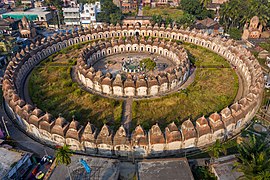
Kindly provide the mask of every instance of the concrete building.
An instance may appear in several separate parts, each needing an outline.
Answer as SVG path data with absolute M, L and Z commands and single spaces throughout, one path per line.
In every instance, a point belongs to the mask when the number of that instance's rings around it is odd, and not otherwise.
M 138 179 L 142 180 L 157 179 L 166 179 L 175 180 L 177 179 L 182 180 L 180 179 L 187 180 L 194 180 L 192 173 L 187 160 L 186 158 L 178 158 L 176 159 L 163 159 L 143 160 L 142 162 L 138 162 L 138 171 L 137 176 L 138 174 Z
M 11 12 L 3 14 L 2 13 L 2 18 L 6 18 L 8 17 L 16 19 L 21 19 L 25 16 L 28 20 L 33 21 L 45 21 L 47 22 L 53 18 L 51 17 L 53 17 L 51 12 L 46 9 L 48 8 L 34 8 L 26 11 L 19 11 Z
M 82 26 L 85 26 L 88 27 L 90 23 L 91 24 L 96 22 L 96 17 L 98 12 L 99 13 L 101 11 L 101 7 L 100 2 L 97 2 L 89 4 L 84 4 L 82 7 L 82 12 L 81 10 L 80 17 Z
M 80 19 L 80 13 L 82 9 L 82 6 L 78 4 L 75 4 L 69 7 L 66 7 L 62 8 L 63 12 L 64 20 L 65 25 L 79 25 L 81 24 Z
M 34 0 L 21 0 L 22 5 L 23 5 L 27 7 L 32 8 L 34 7 Z
M 237 160 L 237 158 L 233 155 L 229 155 L 231 156 L 226 156 L 216 159 L 215 160 L 210 166 L 211 171 L 212 171 L 217 178 L 219 180 L 233 180 L 237 179 L 242 176 L 244 174 L 238 171 L 234 167 L 234 165 Z
M 32 154 L 24 151 L 20 151 L 16 152 L 15 150 L 10 150 L 3 147 L 0 147 L 0 156 L 1 160 L 0 165 L 0 169 L 1 179 L 21 179 L 28 169 L 32 164 L 31 159 Z

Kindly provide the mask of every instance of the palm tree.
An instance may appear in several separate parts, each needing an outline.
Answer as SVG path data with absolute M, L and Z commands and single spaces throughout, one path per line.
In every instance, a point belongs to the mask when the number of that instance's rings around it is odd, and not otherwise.
M 250 179 L 248 180 L 267 179 L 268 176 L 269 178 L 270 166 L 270 148 L 266 141 L 264 141 L 258 138 L 253 134 L 253 136 L 248 136 L 248 141 L 245 141 L 241 143 L 238 147 L 239 153 L 238 157 L 238 161 L 236 162 L 235 167 L 238 171 L 243 173 L 244 175 L 239 179 Z
M 53 171 L 53 170 L 57 165 L 62 164 L 68 166 L 71 162 L 71 156 L 73 155 L 73 151 L 71 150 L 69 145 L 63 144 L 65 145 L 56 147 L 57 149 L 55 153 L 55 159 L 52 164 L 50 168 L 46 174 L 44 178 L 44 180 L 47 180 L 50 176 Z M 70 177 L 71 177 L 69 172 L 69 168 L 68 171 Z
M 63 146 L 57 148 L 55 155 L 56 165 L 60 164 L 58 163 L 62 164 L 66 165 L 66 166 L 70 164 L 71 162 L 71 157 L 73 153 L 73 151 L 71 150 L 69 145 L 64 144 Z
M 215 144 L 208 148 L 210 149 L 208 149 L 210 152 L 211 157 L 218 158 L 220 155 L 222 153 L 226 155 L 227 154 L 227 150 L 225 146 L 223 146 L 225 145 L 221 143 L 219 139 L 217 140 L 216 140 Z

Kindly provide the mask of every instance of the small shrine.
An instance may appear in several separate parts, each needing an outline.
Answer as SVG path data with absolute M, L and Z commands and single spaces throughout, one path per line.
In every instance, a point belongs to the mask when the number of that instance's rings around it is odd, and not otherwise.
M 19 28 L 20 36 L 23 38 L 35 38 L 37 34 L 36 31 L 36 30 L 32 22 L 28 21 L 28 20 L 25 16 L 22 18 L 22 22 L 21 22 L 18 24 Z

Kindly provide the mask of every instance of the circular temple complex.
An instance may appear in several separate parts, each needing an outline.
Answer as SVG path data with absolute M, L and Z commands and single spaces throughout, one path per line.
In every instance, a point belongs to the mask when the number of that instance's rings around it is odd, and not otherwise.
M 239 133 L 250 121 L 254 116 L 260 105 L 262 98 L 264 83 L 261 67 L 253 55 L 243 47 L 232 40 L 223 39 L 204 34 L 200 31 L 175 27 L 153 26 L 149 25 L 135 26 L 106 25 L 102 27 L 80 30 L 71 34 L 56 34 L 52 37 L 45 38 L 30 45 L 14 56 L 6 68 L 2 87 L 6 110 L 23 130 L 35 139 L 54 146 L 66 144 L 70 145 L 72 149 L 86 154 L 110 156 L 142 157 L 165 156 L 204 147 L 214 143 L 217 139 L 224 141 Z M 188 78 L 190 66 L 186 51 L 178 44 L 179 40 L 204 47 L 226 58 L 231 65 L 235 67 L 243 80 L 243 92 L 240 98 L 228 107 L 207 117 L 203 116 L 192 121 L 187 119 L 178 127 L 173 123 L 169 124 L 163 133 L 158 124 L 152 126 L 147 133 L 139 124 L 132 133 L 128 134 L 123 126 L 119 127 L 115 134 L 106 124 L 98 131 L 93 124 L 88 123 L 83 126 L 73 119 L 70 123 L 63 117 L 54 117 L 48 112 L 44 112 L 32 104 L 24 97 L 25 81 L 30 72 L 43 60 L 67 47 L 82 43 L 90 44 L 83 52 L 76 66 L 76 73 L 81 81 L 86 87 L 105 94 L 121 96 L 146 96 L 168 91 L 181 84 Z M 143 52 L 168 59 L 174 63 L 169 68 L 156 73 L 144 72 L 128 73 L 114 72 L 102 71 L 94 64 L 103 58 L 123 53 Z M 132 38 L 137 35 L 142 38 Z
M 77 66 L 77 72 L 79 79 L 83 85 L 90 89 L 107 95 L 122 96 L 128 97 L 133 96 L 143 97 L 148 96 L 153 96 L 164 93 L 182 85 L 185 82 L 189 75 L 190 66 L 187 54 L 183 47 L 182 47 L 175 42 L 173 43 L 164 39 L 154 38 L 149 37 L 147 41 L 144 36 L 141 39 L 136 37 L 132 39 L 128 36 L 124 41 L 121 36 L 117 41 L 115 38 L 97 43 L 93 43 L 83 50 L 81 57 L 78 61 Z M 128 59 L 122 58 L 120 62 L 122 65 L 123 72 L 122 73 L 114 69 L 114 75 L 106 69 L 102 71 L 94 66 L 108 56 L 113 56 L 124 53 L 137 53 L 131 59 L 128 55 Z M 171 67 L 164 70 L 158 67 L 155 71 L 148 72 L 142 67 L 140 67 L 140 62 L 139 62 L 140 56 L 144 57 L 146 52 L 147 53 L 153 56 L 154 54 L 154 60 L 165 58 L 171 62 Z M 158 65 L 165 67 L 168 65 L 160 62 Z

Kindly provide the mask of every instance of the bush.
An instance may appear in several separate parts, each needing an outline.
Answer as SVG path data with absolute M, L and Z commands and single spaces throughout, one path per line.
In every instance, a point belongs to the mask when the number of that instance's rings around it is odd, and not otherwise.
M 145 58 L 147 59 L 142 59 L 144 60 L 140 61 L 140 67 L 144 68 L 149 71 L 154 70 L 154 69 L 156 66 L 156 62 L 149 58 Z
M 241 30 L 240 30 L 237 28 L 233 28 L 235 27 L 231 28 L 230 27 L 228 34 L 229 32 L 229 34 L 232 39 L 239 40 L 241 39 L 242 34 Z
M 77 96 L 81 96 L 82 94 L 82 90 L 80 89 L 76 89 L 74 92 L 75 95 Z

